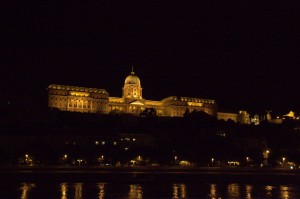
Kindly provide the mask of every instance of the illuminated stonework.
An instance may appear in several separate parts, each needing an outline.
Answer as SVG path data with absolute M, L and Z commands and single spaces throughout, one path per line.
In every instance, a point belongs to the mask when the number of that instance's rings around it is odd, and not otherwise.
M 236 123 L 246 124 L 250 124 L 250 117 L 249 113 L 246 112 L 248 111 L 241 110 L 237 113 L 233 112 L 219 111 L 217 113 L 217 118 L 218 120 L 222 120 L 226 121 L 230 120 Z
M 132 71 L 130 75 L 126 77 L 123 89 L 123 98 L 129 98 L 138 99 L 142 99 L 142 90 L 140 81 L 138 77 L 137 77 L 133 71 Z
M 217 106 L 214 100 L 185 97 L 171 96 L 159 101 L 147 100 L 142 98 L 142 89 L 140 80 L 132 70 L 130 75 L 126 77 L 122 91 L 122 97 L 110 97 L 106 90 L 102 89 L 79 87 L 60 85 L 55 85 L 53 84 L 48 87 L 49 95 L 49 100 L 48 105 L 49 107 L 58 109 L 62 111 L 84 112 L 97 113 L 126 114 L 139 115 L 146 109 L 155 109 L 157 115 L 160 116 L 179 117 L 183 117 L 186 112 L 199 111 L 203 111 L 213 116 L 216 116 Z
M 218 111 L 217 115 L 217 119 L 220 120 L 229 121 L 227 120 L 232 120 L 233 122 L 237 122 L 237 120 L 238 114 L 236 113 L 226 112 L 222 111 Z
M 109 94 L 103 89 L 90 88 L 60 85 L 52 84 L 48 86 L 48 105 L 49 107 L 58 109 L 62 111 L 82 112 L 97 113 L 108 113 L 108 100 Z

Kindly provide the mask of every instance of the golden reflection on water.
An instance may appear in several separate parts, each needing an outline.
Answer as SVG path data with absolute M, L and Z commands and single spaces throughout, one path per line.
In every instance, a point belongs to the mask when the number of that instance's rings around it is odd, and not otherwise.
M 61 199 L 67 199 L 67 195 L 68 187 L 67 183 L 61 183 L 60 185 L 61 195 Z
M 75 183 L 74 186 L 75 190 L 75 194 L 74 198 L 77 199 L 82 199 L 83 187 L 83 183 Z
M 216 192 L 217 188 L 216 190 L 216 184 L 211 184 L 210 187 L 210 198 L 215 199 L 216 199 L 217 195 L 216 194 L 217 190 Z
M 274 187 L 269 185 L 267 185 L 266 187 L 265 185 L 266 195 L 266 196 L 271 197 L 272 197 L 272 191 Z
M 99 190 L 98 197 L 100 199 L 104 199 L 105 193 L 105 184 L 103 183 L 98 183 L 97 186 Z
M 30 190 L 31 190 L 36 187 L 36 185 L 32 183 L 22 183 L 20 187 L 21 192 L 22 190 L 21 197 L 19 198 L 24 199 L 28 199 L 29 197 L 28 198 L 29 194 Z
M 240 198 L 240 188 L 238 184 L 234 183 L 230 184 L 229 184 L 227 188 L 228 197 L 231 198 Z
M 289 187 L 285 186 L 280 186 L 280 192 L 281 198 L 285 199 L 289 199 L 290 198 L 289 195 L 289 191 L 290 193 Z
M 130 184 L 129 197 L 131 199 L 142 199 L 143 197 L 143 195 L 142 186 L 137 184 L 132 184 L 131 186 Z
M 187 197 L 186 188 L 186 184 L 175 184 L 177 183 L 173 184 L 173 198 L 176 199 L 181 198 L 185 198 Z
M 219 192 L 218 193 L 219 184 L 210 184 L 209 191 L 208 198 L 215 199 L 221 199 L 221 195 L 225 194 L 227 198 L 237 199 L 242 197 L 248 199 L 252 199 L 255 194 L 257 190 L 253 186 L 248 184 L 240 185 L 235 183 L 227 184 L 227 195 L 226 192 L 226 187 L 224 191 L 221 184 Z M 293 196 L 291 191 L 295 191 L 293 185 L 292 187 L 281 185 L 275 187 L 270 185 L 263 186 L 259 186 L 258 193 L 262 195 L 265 191 L 264 198 L 272 198 L 274 197 L 284 199 L 289 199 L 293 197 Z M 83 199 L 83 187 L 84 183 L 76 183 L 72 184 L 66 183 L 59 184 L 60 192 L 60 199 Z M 183 183 L 173 183 L 172 186 L 172 194 L 174 199 L 184 198 L 188 198 L 187 189 L 187 185 Z M 131 184 L 129 186 L 128 199 L 141 199 L 146 196 L 143 196 L 143 187 L 139 184 Z M 19 189 L 21 191 L 20 196 L 21 199 L 29 199 L 32 197 L 30 193 L 31 193 L 33 189 L 36 189 L 36 184 L 32 183 L 21 183 Z M 104 183 L 97 183 L 96 185 L 98 190 L 95 194 L 96 197 L 98 191 L 98 199 L 103 199 L 108 196 L 105 192 L 106 184 Z M 241 186 L 243 189 L 241 194 Z M 193 195 L 193 192 L 189 193 Z M 126 195 L 126 191 L 124 194 Z
M 253 187 L 250 185 L 246 185 L 245 187 L 246 195 L 246 199 L 251 199 L 252 197 L 252 191 Z

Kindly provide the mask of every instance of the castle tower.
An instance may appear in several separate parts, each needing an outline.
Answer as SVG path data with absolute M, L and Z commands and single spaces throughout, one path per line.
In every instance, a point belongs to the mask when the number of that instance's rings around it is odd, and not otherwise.
M 140 80 L 135 74 L 133 67 L 130 75 L 126 77 L 125 81 L 124 86 L 122 89 L 122 97 L 125 98 L 138 99 L 142 99 L 142 90 Z

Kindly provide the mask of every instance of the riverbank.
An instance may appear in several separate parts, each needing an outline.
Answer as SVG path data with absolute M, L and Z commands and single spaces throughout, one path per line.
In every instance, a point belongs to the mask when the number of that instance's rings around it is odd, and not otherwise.
M 207 167 L 188 168 L 174 167 L 79 167 L 41 166 L 37 167 L 23 166 L 19 167 L 1 167 L 0 172 L 1 180 L 24 181 L 55 181 L 59 180 L 70 181 L 78 181 L 82 180 L 94 182 L 144 182 L 167 181 L 189 181 L 212 182 L 224 182 L 228 181 L 243 182 L 277 181 L 286 182 L 300 182 L 300 170 L 298 169 L 267 168 L 229 168 Z

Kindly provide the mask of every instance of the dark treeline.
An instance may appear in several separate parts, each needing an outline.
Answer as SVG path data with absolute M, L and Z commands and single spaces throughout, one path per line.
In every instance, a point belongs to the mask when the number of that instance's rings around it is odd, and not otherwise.
M 210 164 L 213 157 L 216 164 L 222 165 L 229 161 L 238 161 L 242 164 L 249 164 L 250 159 L 252 165 L 257 165 L 264 161 L 263 151 L 270 150 L 268 160 L 271 165 L 277 166 L 283 156 L 289 161 L 296 162 L 300 160 L 300 148 L 298 144 L 300 140 L 300 124 L 293 120 L 286 120 L 281 124 L 271 124 L 266 121 L 258 125 L 243 125 L 229 121 L 221 121 L 202 112 L 194 112 L 186 115 L 182 118 L 158 117 L 152 112 L 138 116 L 111 114 L 105 115 L 81 113 L 63 112 L 56 110 L 43 110 L 35 111 L 2 109 L 0 115 L 1 119 L 0 134 L 0 153 L 1 157 L 0 164 L 21 164 L 25 154 L 29 154 L 40 164 L 76 164 L 76 160 L 82 159 L 85 164 L 97 165 L 102 162 L 109 162 L 113 164 L 117 162 L 128 162 L 139 155 L 149 162 L 156 162 L 163 165 L 171 165 L 180 160 L 187 160 L 201 166 L 206 166 Z M 68 154 L 68 160 L 61 160 L 64 154 Z M 246 157 L 249 158 L 246 163 Z

